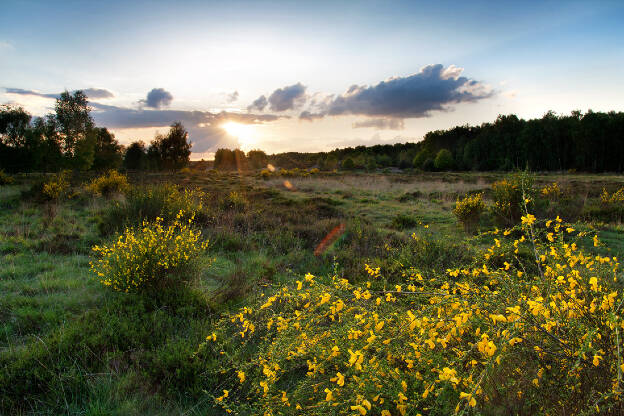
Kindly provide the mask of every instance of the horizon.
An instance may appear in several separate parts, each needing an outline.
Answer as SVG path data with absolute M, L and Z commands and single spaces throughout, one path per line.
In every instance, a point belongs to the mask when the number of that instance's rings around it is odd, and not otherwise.
M 38 117 L 53 110 L 54 98 L 64 90 L 84 90 L 89 98 L 96 124 L 109 128 L 123 145 L 135 140 L 151 141 L 156 132 L 165 132 L 173 121 L 180 120 L 191 134 L 193 160 L 210 159 L 218 148 L 262 149 L 268 153 L 295 152 L 321 152 L 349 146 L 418 142 L 428 131 L 493 121 L 500 114 L 514 114 L 523 119 L 539 117 L 550 110 L 563 115 L 575 110 L 622 111 L 624 49 L 622 45 L 624 5 L 611 0 L 589 4 L 581 2 L 531 2 L 520 4 L 459 3 L 448 1 L 434 5 L 417 2 L 302 3 L 280 2 L 184 3 L 175 9 L 162 2 L 91 4 L 70 1 L 59 5 L 36 1 L 7 3 L 0 19 L 0 104 L 17 104 Z M 71 21 L 71 25 L 52 25 L 59 21 Z

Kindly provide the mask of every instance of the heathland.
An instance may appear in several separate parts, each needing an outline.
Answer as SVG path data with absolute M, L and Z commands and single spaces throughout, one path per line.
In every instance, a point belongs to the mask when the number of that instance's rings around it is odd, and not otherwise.
M 380 170 L 339 172 L 301 169 L 239 173 L 208 170 L 200 163 L 172 172 L 22 174 L 0 176 L 0 414 L 69 414 L 92 415 L 164 414 L 436 415 L 457 414 L 620 414 L 622 387 L 622 277 L 619 262 L 624 253 L 624 179 L 621 175 L 504 173 L 393 172 Z

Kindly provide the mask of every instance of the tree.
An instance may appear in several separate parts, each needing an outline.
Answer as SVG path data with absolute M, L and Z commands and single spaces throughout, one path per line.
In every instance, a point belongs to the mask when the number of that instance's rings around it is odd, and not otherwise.
M 31 115 L 22 108 L 24 107 L 8 105 L 0 105 L 0 141 L 7 145 L 7 146 L 18 147 L 25 145 L 25 137 L 31 121 Z
M 354 162 L 352 158 L 348 157 L 342 163 L 342 168 L 346 170 L 353 170 L 355 166 Z
M 63 92 L 56 101 L 55 110 L 55 117 L 58 131 L 62 140 L 64 154 L 69 158 L 73 158 L 77 149 L 77 144 L 86 140 L 89 132 L 95 126 L 90 114 L 91 109 L 88 105 L 87 97 L 82 91 L 78 90 L 72 94 L 67 91 Z M 81 151 L 86 151 L 85 144 L 81 144 Z M 92 145 L 95 146 L 95 140 L 91 137 Z
M 126 150 L 123 162 L 123 166 L 127 169 L 134 170 L 138 170 L 145 169 L 147 164 L 147 153 L 144 142 L 140 141 L 135 141 L 130 144 Z
M 118 168 L 121 164 L 122 160 L 122 152 L 123 148 L 115 138 L 114 134 L 110 133 L 105 127 L 94 129 L 95 137 L 95 148 L 93 164 L 92 168 L 96 170 L 102 170 Z
M 158 169 L 178 169 L 186 166 L 189 162 L 192 144 L 188 140 L 188 133 L 180 122 L 174 122 L 171 127 L 167 136 L 157 135 L 150 145 L 148 152 L 148 157 L 156 162 Z
M 454 162 L 452 154 L 448 149 L 441 149 L 437 154 L 434 161 L 434 165 L 437 170 L 445 171 L 451 169 L 453 166 L 453 162 Z
M 250 150 L 246 155 L 249 165 L 253 169 L 258 169 L 265 168 L 268 163 L 268 158 L 265 152 L 261 150 Z

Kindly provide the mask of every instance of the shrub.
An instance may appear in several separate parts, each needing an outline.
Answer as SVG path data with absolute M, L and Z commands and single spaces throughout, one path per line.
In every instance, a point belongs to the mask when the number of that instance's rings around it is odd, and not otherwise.
M 493 211 L 500 222 L 506 225 L 512 225 L 519 222 L 522 212 L 522 205 L 526 202 L 527 204 L 531 202 L 532 186 L 532 178 L 525 172 L 509 175 L 506 179 L 492 183 L 492 196 L 494 203 Z M 524 197 L 526 201 L 522 201 Z
M 418 224 L 418 220 L 412 216 L 404 214 L 397 214 L 394 218 L 392 222 L 391 227 L 398 230 L 403 230 L 414 227 Z
M 472 414 L 621 414 L 621 396 L 622 300 L 616 258 L 593 256 L 581 251 L 572 238 L 574 231 L 556 220 L 538 224 L 528 214 L 523 225 L 495 236 L 494 244 L 474 264 L 448 270 L 445 274 L 423 276 L 408 269 L 397 273 L 393 283 L 374 265 L 365 265 L 369 280 L 359 285 L 337 276 L 322 278 L 308 274 L 218 322 L 197 353 L 223 359 L 212 374 L 223 382 L 209 392 L 217 404 L 233 414 L 353 414 L 398 415 L 467 413 Z M 508 256 L 500 268 L 487 268 L 488 259 L 499 257 L 506 246 L 535 253 L 526 260 Z M 539 268 L 533 266 L 537 257 Z
M 609 194 L 609 192 L 604 189 L 601 195 L 601 202 L 606 205 L 609 204 L 620 204 L 624 203 L 624 187 L 622 188 L 621 188 L 617 191 L 611 194 Z
M 270 170 L 265 168 L 260 171 L 260 177 L 264 179 L 267 179 L 271 177 L 271 172 Z
M 28 191 L 29 196 L 37 200 L 47 202 L 56 202 L 67 196 L 70 188 L 69 178 L 71 174 L 71 171 L 65 170 L 57 174 L 53 175 L 47 179 L 40 180 L 34 183 L 29 192 Z
M 203 222 L 208 221 L 204 209 L 203 200 L 205 196 L 204 192 L 196 189 L 186 189 L 180 191 L 172 184 L 160 184 L 151 186 L 137 187 L 131 187 L 123 201 L 116 202 L 103 210 L 100 215 L 99 222 L 100 233 L 107 234 L 140 224 L 145 220 L 154 221 L 158 217 L 162 218 L 164 223 L 169 223 L 175 220 L 181 210 L 188 220 L 192 215 L 196 221 Z
M 437 170 L 444 171 L 451 169 L 453 166 L 454 160 L 452 154 L 449 150 L 445 149 L 441 149 L 437 154 L 434 161 L 434 165 Z
M 355 164 L 352 158 L 346 158 L 342 163 L 341 167 L 346 170 L 352 170 L 355 168 Z
M 93 250 L 99 257 L 90 263 L 91 269 L 97 276 L 101 283 L 118 291 L 127 292 L 151 292 L 175 286 L 192 278 L 197 270 L 197 259 L 207 248 L 208 241 L 201 241 L 201 232 L 191 227 L 192 218 L 183 222 L 184 214 L 181 210 L 172 224 L 165 226 L 162 219 L 158 218 L 153 222 L 144 221 L 141 227 L 128 229 L 111 245 L 94 246 Z
M 551 199 L 558 199 L 561 195 L 562 193 L 557 182 L 552 182 L 554 183 L 544 186 L 541 190 L 541 194 L 545 197 Z
M 483 196 L 482 192 L 477 194 L 465 196 L 462 200 L 457 200 L 453 212 L 454 214 L 467 232 L 473 232 L 479 223 L 480 217 L 485 207 L 483 200 Z
M 95 195 L 109 196 L 115 194 L 120 194 L 125 192 L 130 188 L 126 176 L 114 170 L 110 170 L 107 174 L 101 176 L 94 179 L 88 184 L 85 187 L 85 189 Z
M 0 186 L 4 185 L 8 185 L 13 183 L 14 182 L 14 178 L 11 176 L 7 174 L 1 169 L 0 170 Z

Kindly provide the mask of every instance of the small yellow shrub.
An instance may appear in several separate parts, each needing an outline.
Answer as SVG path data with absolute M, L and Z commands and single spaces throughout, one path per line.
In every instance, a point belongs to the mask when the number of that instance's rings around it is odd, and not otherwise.
M 201 241 L 201 232 L 192 228 L 192 216 L 188 221 L 183 221 L 184 214 L 181 210 L 174 222 L 168 226 L 164 226 L 162 218 L 158 218 L 153 222 L 144 221 L 141 227 L 134 229 L 127 229 L 112 245 L 95 246 L 92 250 L 99 257 L 90 263 L 91 269 L 105 286 L 109 286 L 118 291 L 133 292 L 169 287 L 190 279 L 194 274 L 198 257 L 207 249 L 208 241 Z
M 483 193 L 478 193 L 480 194 L 468 195 L 461 200 L 457 200 L 453 212 L 466 231 L 472 231 L 478 223 L 482 212 L 485 208 L 485 205 L 483 201 Z
M 620 204 L 624 202 L 624 187 L 622 188 L 621 188 L 617 191 L 611 194 L 609 194 L 609 192 L 604 189 L 601 195 L 601 202 L 604 204 Z
M 68 191 L 70 186 L 69 179 L 70 171 L 65 170 L 57 174 L 52 176 L 49 180 L 44 183 L 41 189 L 41 193 L 44 199 L 50 201 L 56 201 L 60 199 L 66 195 Z
M 110 196 L 108 195 L 123 193 L 129 189 L 129 185 L 126 176 L 114 170 L 110 170 L 108 173 L 92 180 L 90 183 L 85 186 L 87 190 L 95 195 Z
M 562 192 L 561 191 L 559 186 L 557 182 L 553 182 L 552 184 L 544 186 L 541 190 L 541 194 L 545 197 L 556 199 L 560 197 Z
M 271 177 L 271 172 L 270 170 L 265 168 L 266 169 L 262 169 L 260 173 L 261 178 L 265 179 L 269 179 L 267 178 Z

